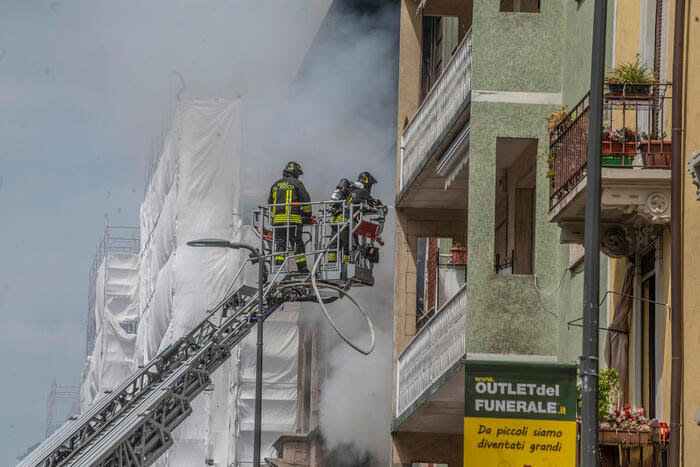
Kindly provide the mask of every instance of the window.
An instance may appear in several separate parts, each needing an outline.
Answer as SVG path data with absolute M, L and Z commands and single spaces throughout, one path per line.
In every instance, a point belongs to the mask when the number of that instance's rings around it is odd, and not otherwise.
M 426 16 L 423 17 L 422 67 L 421 88 L 421 100 L 425 97 L 437 81 L 443 70 L 445 65 L 448 63 L 458 44 L 458 18 L 445 16 Z
M 540 13 L 540 0 L 500 0 L 500 11 L 503 12 L 530 13 Z
M 499 274 L 533 274 L 534 268 L 536 163 L 537 140 L 525 138 L 498 138 L 496 148 L 497 158 L 494 217 L 494 271 Z
M 659 405 L 663 399 L 659 396 L 664 384 L 662 380 L 664 357 L 664 306 L 658 303 L 662 282 L 661 240 L 657 240 L 656 244 L 645 252 L 635 255 L 634 260 L 635 277 L 633 294 L 636 299 L 633 302 L 630 324 L 628 366 L 630 368 L 629 393 L 625 401 L 636 407 L 644 407 L 650 418 L 658 417 L 663 411 L 663 406 Z
M 416 321 L 418 330 L 439 310 L 440 306 L 452 297 L 466 281 L 466 271 L 465 266 L 461 261 L 454 262 L 453 247 L 461 249 L 461 244 L 453 242 L 452 238 L 417 238 L 416 283 Z
M 123 322 L 119 322 L 120 327 L 128 334 L 136 334 L 138 329 L 138 321 L 121 321 Z

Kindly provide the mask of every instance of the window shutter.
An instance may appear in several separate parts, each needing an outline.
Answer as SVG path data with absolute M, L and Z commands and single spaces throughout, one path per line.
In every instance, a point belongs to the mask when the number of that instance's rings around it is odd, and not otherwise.
M 655 29 L 654 58 L 654 71 L 659 74 L 661 73 L 662 35 L 663 33 L 662 27 L 663 21 L 663 0 L 656 0 Z

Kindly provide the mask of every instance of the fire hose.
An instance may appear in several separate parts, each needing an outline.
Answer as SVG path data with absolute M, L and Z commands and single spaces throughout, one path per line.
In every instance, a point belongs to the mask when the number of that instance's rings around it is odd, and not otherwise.
M 316 272 L 321 261 L 324 255 L 332 248 L 328 247 L 320 253 L 317 258 L 310 273 L 311 284 L 319 304 L 327 320 L 331 326 L 341 338 L 345 342 L 356 351 L 365 355 L 369 355 L 374 350 L 375 344 L 375 333 L 373 324 L 367 313 L 362 307 L 346 290 L 331 284 L 324 283 L 318 284 L 316 277 Z M 343 334 L 329 313 L 325 305 L 319 289 L 329 289 L 338 292 L 341 296 L 347 296 L 353 304 L 359 311 L 367 322 L 370 333 L 370 344 L 368 348 L 364 349 L 355 344 L 347 337 Z M 338 230 L 328 243 L 331 246 L 343 230 L 347 229 L 348 223 Z M 308 286 L 309 282 L 305 281 L 294 285 Z

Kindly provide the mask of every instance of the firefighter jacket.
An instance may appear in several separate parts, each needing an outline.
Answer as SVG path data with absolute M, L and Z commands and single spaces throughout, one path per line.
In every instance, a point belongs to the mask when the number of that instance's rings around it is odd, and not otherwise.
M 346 206 L 353 204 L 360 204 L 365 203 L 373 207 L 376 203 L 375 199 L 371 196 L 370 192 L 365 188 L 353 185 L 350 190 L 347 196 L 346 201 Z
M 291 177 L 283 177 L 272 185 L 268 198 L 268 204 L 285 204 L 285 206 L 273 206 L 272 210 L 273 224 L 301 224 L 311 218 L 312 210 L 311 205 L 299 206 L 290 203 L 306 203 L 310 202 L 310 197 L 302 182 L 295 178 Z
M 346 220 L 350 215 L 350 211 L 347 206 L 354 205 L 366 204 L 372 207 L 382 204 L 380 201 L 375 199 L 371 196 L 370 191 L 363 187 L 360 187 L 356 185 L 352 185 L 346 198 L 344 214 Z M 342 212 L 333 219 L 334 222 L 342 222 Z

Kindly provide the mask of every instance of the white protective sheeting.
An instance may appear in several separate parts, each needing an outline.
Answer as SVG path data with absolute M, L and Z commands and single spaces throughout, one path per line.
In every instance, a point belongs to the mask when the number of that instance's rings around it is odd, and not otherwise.
M 121 375 L 123 366 L 132 368 L 150 360 L 160 351 L 196 326 L 224 296 L 244 256 L 235 250 L 187 247 L 186 242 L 199 238 L 221 238 L 257 244 L 258 240 L 234 213 L 238 212 L 240 187 L 240 104 L 238 100 L 183 100 L 179 105 L 140 211 L 141 247 L 138 272 L 137 305 L 131 306 L 128 312 L 140 319 L 137 336 L 129 336 L 135 349 L 130 356 L 118 348 L 116 339 L 102 339 L 103 335 L 119 333 L 108 318 L 98 332 L 98 341 L 85 373 L 84 399 L 102 386 L 105 370 Z M 213 384 L 194 402 L 192 415 L 173 432 L 174 446 L 155 464 L 160 466 L 229 465 L 251 465 L 255 366 L 255 336 L 251 335 L 233 352 L 231 357 L 212 377 Z M 263 455 L 273 454 L 271 445 L 281 433 L 293 429 L 296 419 L 296 365 L 298 342 L 295 312 L 278 311 L 266 322 L 263 406 Z M 102 374 L 90 371 L 98 354 L 108 355 Z M 245 275 L 257 277 L 253 267 Z
M 136 340 L 136 334 L 126 332 L 138 319 L 139 256 L 134 254 L 110 253 L 105 256 L 98 270 L 95 286 L 96 290 L 95 310 L 96 336 L 94 351 L 87 361 L 81 388 L 81 405 L 83 409 L 106 391 L 113 389 L 131 374 Z
M 280 433 L 292 430 L 296 420 L 297 369 L 296 362 L 298 351 L 297 311 L 279 310 L 264 322 L 264 349 L 261 453 L 262 457 L 276 457 L 276 452 L 271 446 Z M 239 361 L 236 390 L 235 422 L 237 445 L 236 455 L 233 459 L 235 465 L 247 466 L 252 465 L 253 457 L 254 402 L 256 361 L 255 357 L 256 337 L 252 332 L 239 347 L 238 357 Z

